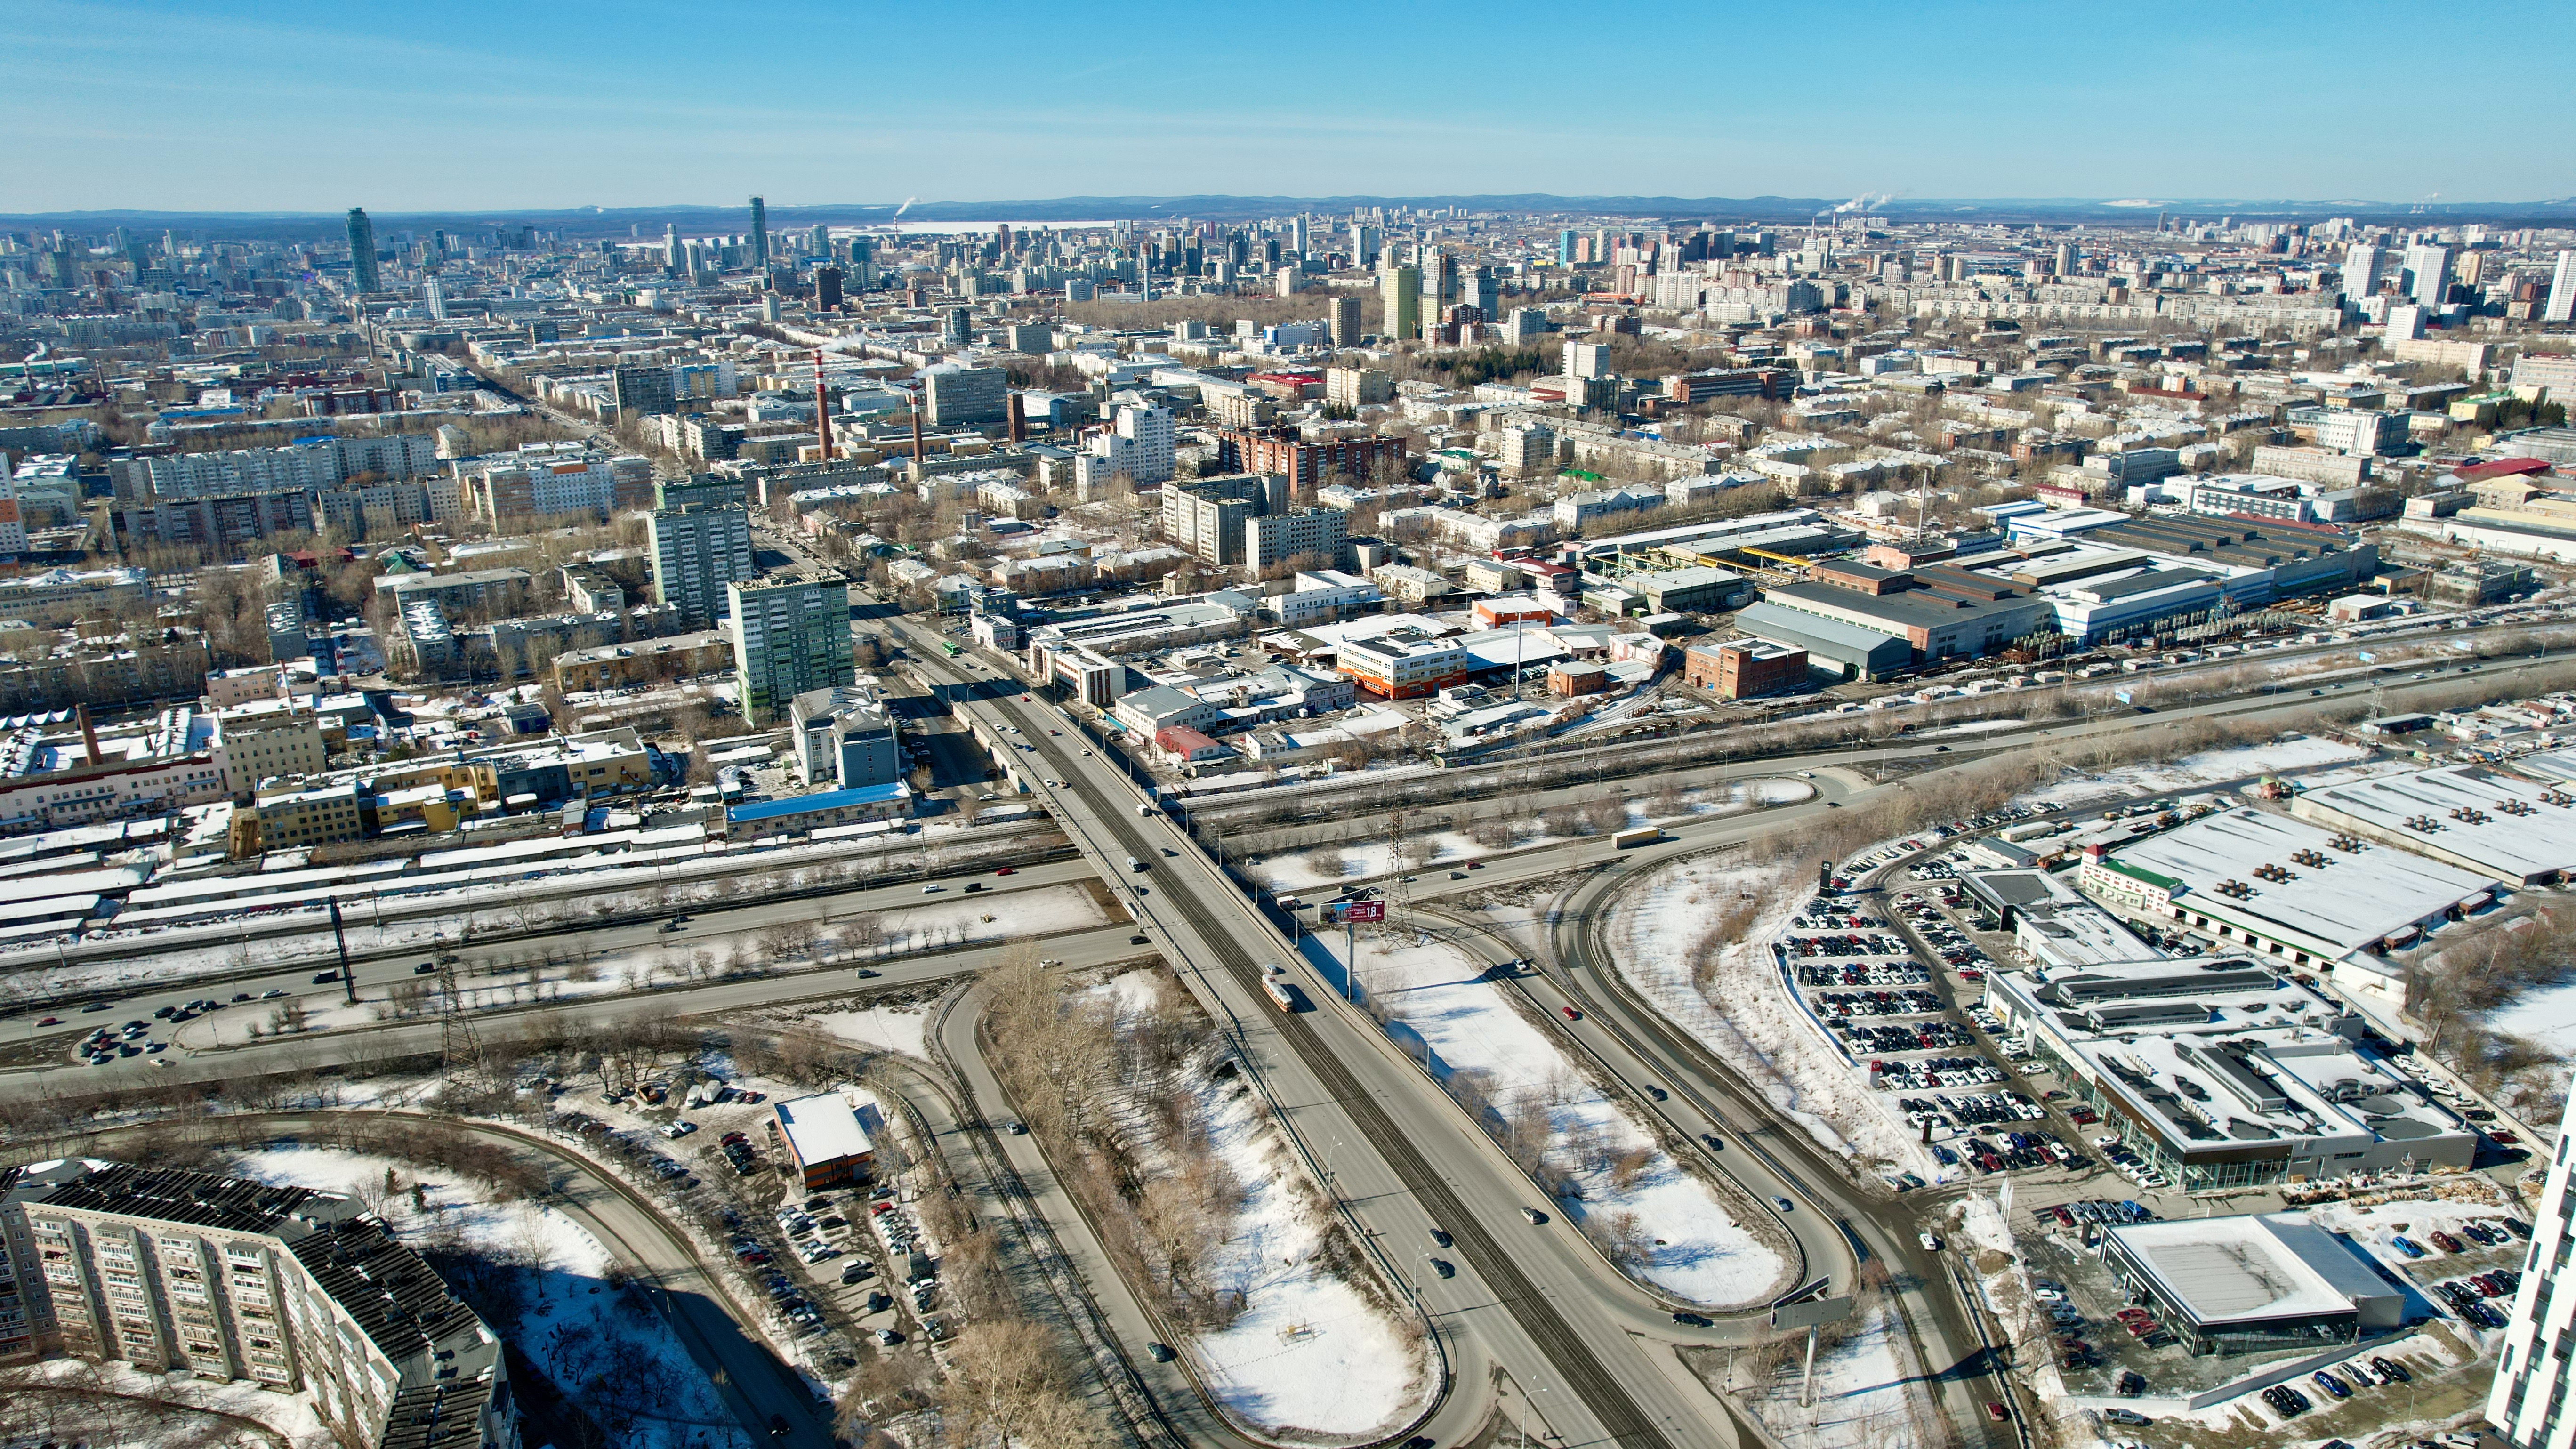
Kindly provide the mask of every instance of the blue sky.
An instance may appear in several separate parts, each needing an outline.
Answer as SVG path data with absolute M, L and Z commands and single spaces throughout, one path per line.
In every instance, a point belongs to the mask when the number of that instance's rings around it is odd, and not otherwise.
M 2323 199 L 2522 201 L 2576 194 L 2576 121 L 2567 79 L 2576 44 L 2561 4 L 2233 3 L 1688 3 L 1668 5 L 1293 3 L 901 5 L 541 0 L 415 4 L 69 3 L 9 0 L 0 60 L 10 135 L 0 150 L 0 209 L 405 210 L 733 203 L 758 190 L 776 204 L 1117 194 L 1586 194 Z

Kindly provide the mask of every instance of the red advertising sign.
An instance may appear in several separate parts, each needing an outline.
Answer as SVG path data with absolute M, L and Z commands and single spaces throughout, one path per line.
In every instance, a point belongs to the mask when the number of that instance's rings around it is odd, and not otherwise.
M 1362 900 L 1348 902 L 1341 908 L 1344 920 L 1354 922 L 1365 921 L 1376 922 L 1384 920 L 1386 903 L 1382 900 Z

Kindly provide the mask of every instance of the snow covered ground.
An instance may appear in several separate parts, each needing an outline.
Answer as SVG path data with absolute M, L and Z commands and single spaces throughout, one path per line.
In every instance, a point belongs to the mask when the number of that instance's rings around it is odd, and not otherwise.
M 1241 1206 L 1202 1266 L 1205 1281 L 1242 1291 L 1245 1307 L 1227 1328 L 1197 1335 L 1187 1343 L 1210 1390 L 1232 1414 L 1273 1434 L 1309 1433 L 1348 1439 L 1392 1430 L 1417 1413 L 1431 1385 L 1426 1345 L 1408 1342 L 1385 1310 L 1328 1265 L 1326 1233 L 1335 1220 L 1260 1107 L 1262 1099 L 1231 1075 L 1219 1081 L 1201 1064 L 1178 1078 L 1194 1097 L 1209 1147 L 1244 1187 Z M 1094 990 L 1125 1008 L 1163 988 L 1152 970 L 1127 973 Z
M 925 1013 L 920 1007 L 876 1007 L 868 1009 L 818 1013 L 805 1018 L 813 1025 L 837 1039 L 862 1048 L 895 1053 L 923 1060 L 929 1059 L 925 1043 Z
M 1652 823 L 1669 826 L 1695 820 L 1737 815 L 1759 808 L 1802 802 L 1815 796 L 1813 784 L 1789 778 L 1769 778 L 1679 792 L 1677 811 L 1661 811 L 1651 795 L 1626 799 L 1623 828 Z M 1279 853 L 1262 861 L 1274 890 L 1295 891 L 1338 882 L 1397 873 L 1391 841 L 1369 840 Z M 1441 831 L 1421 837 L 1430 850 L 1421 867 L 1437 869 L 1471 859 L 1488 859 L 1499 853 L 1497 848 L 1479 845 L 1464 831 Z M 1526 850 L 1558 842 L 1566 837 L 1549 834 L 1532 818 L 1510 849 Z
M 2535 1039 L 2562 1054 L 2576 1054 L 2576 978 L 2554 985 L 2524 992 L 2512 1005 L 2488 1017 L 2487 1025 L 2495 1032 Z
M 1749 1396 L 1751 1409 L 1766 1430 L 1795 1449 L 1861 1449 L 1918 1442 L 1918 1413 L 1928 1408 L 1908 1366 L 1901 1321 L 1884 1300 L 1874 1300 L 1864 1307 L 1842 1343 L 1817 1355 L 1812 1404 L 1800 1406 L 1801 1361 L 1793 1358 L 1785 1370 Z
M 1600 1230 L 1618 1214 L 1634 1214 L 1644 1258 L 1631 1271 L 1687 1301 L 1723 1309 L 1751 1302 L 1777 1292 L 1788 1269 L 1780 1254 L 1736 1220 L 1710 1183 L 1682 1168 L 1626 1103 L 1605 1095 L 1551 1035 L 1516 1009 L 1510 987 L 1481 978 L 1485 965 L 1451 942 L 1407 930 L 1387 930 L 1357 940 L 1360 990 L 1393 1018 L 1389 1031 L 1417 1057 L 1427 1048 L 1430 1069 L 1445 1081 L 1466 1072 L 1505 1121 L 1519 1108 L 1545 1113 L 1549 1163 L 1580 1186 L 1580 1199 L 1559 1198 L 1561 1211 Z M 1306 937 L 1303 948 L 1327 991 L 1342 988 L 1346 969 L 1338 932 Z
M 1606 930 L 1609 961 L 1642 997 L 1736 1070 L 1830 1149 L 1937 1180 L 1942 1171 L 1878 1093 L 1873 1093 L 1804 1014 L 1774 966 L 1769 944 L 1812 893 L 1813 878 L 1800 864 L 1751 865 L 1721 857 L 1690 857 L 1658 867 L 1622 896 Z M 1722 916 L 1748 922 L 1724 941 L 1702 943 Z
M 2354 763 L 2367 757 L 2369 751 L 2337 741 L 2304 735 L 2263 744 L 2227 747 L 2200 752 L 2175 761 L 2140 763 L 2072 777 L 2019 796 L 2016 802 L 2048 809 L 2067 809 L 2093 801 L 2181 790 L 2259 775 L 2281 774 Z
M 256 1180 L 347 1193 L 367 1202 L 382 1194 L 389 1169 L 399 1185 L 384 1201 L 382 1217 L 415 1247 L 452 1236 L 487 1254 L 515 1260 L 529 1283 L 512 1339 L 564 1391 L 574 1395 L 598 1418 L 633 1422 L 618 1442 L 654 1449 L 751 1444 L 661 1316 L 622 1309 L 620 1295 L 603 1287 L 612 1259 L 608 1251 L 569 1216 L 533 1202 L 498 1204 L 477 1198 L 444 1170 L 333 1148 L 284 1143 L 233 1153 L 233 1171 Z M 422 1184 L 422 1207 L 414 1206 L 413 1184 Z

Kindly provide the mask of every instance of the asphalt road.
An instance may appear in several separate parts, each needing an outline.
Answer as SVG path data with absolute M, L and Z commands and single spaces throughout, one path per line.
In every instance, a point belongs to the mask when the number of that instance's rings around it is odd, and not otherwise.
M 1524 1221 L 1522 1209 L 1545 1200 L 1491 1142 L 1365 1019 L 1336 1002 L 1288 1015 L 1273 1010 L 1255 985 L 1261 965 L 1292 959 L 1291 947 L 1167 818 L 1136 814 L 1141 797 L 1107 755 L 1080 755 L 1081 734 L 1048 735 L 1064 717 L 993 680 L 976 681 L 924 653 L 936 646 L 915 635 L 911 667 L 950 686 L 959 710 L 981 720 L 996 739 L 1013 724 L 1064 789 L 1038 785 L 1039 797 L 1134 903 L 1169 960 L 1257 1071 L 1323 1183 L 1442 1332 L 1458 1383 L 1479 1380 L 1499 1364 L 1548 1429 L 1570 1443 L 1735 1445 L 1738 1431 L 1722 1405 L 1688 1377 L 1669 1350 L 1633 1333 L 1634 1309 L 1646 1296 L 1618 1276 L 1551 1210 L 1542 1226 Z M 1455 1235 L 1458 1277 L 1442 1281 L 1419 1266 L 1435 1226 Z M 1438 1439 L 1472 1430 L 1469 1402 L 1444 1403 L 1428 1431 Z M 1140 874 L 1125 866 L 1131 855 L 1148 865 Z

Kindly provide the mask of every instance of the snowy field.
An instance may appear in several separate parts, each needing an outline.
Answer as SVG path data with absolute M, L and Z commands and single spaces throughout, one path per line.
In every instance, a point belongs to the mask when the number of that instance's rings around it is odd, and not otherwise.
M 2576 978 L 2554 985 L 2524 992 L 2512 1005 L 2489 1016 L 2487 1024 L 2490 1029 L 2503 1034 L 2531 1038 L 2562 1054 L 2576 1054 Z
M 925 1012 L 917 1007 L 880 1007 L 868 1009 L 817 1013 L 804 1018 L 809 1024 L 850 1045 L 927 1060 Z
M 505 1205 L 479 1200 L 442 1170 L 333 1148 L 283 1144 L 231 1153 L 235 1173 L 262 1181 L 347 1193 L 367 1202 L 382 1195 L 388 1169 L 396 1175 L 398 1190 L 384 1199 L 382 1216 L 406 1242 L 416 1247 L 453 1237 L 486 1255 L 516 1262 L 529 1286 L 512 1339 L 562 1389 L 578 1398 L 596 1418 L 632 1422 L 618 1442 L 647 1449 L 695 1449 L 716 1444 L 749 1447 L 750 1442 L 660 1314 L 623 1309 L 620 1295 L 604 1287 L 612 1256 L 591 1234 L 560 1212 L 528 1201 Z M 413 1184 L 421 1183 L 423 1207 L 414 1207 Z
M 1647 1001 L 1738 1072 L 1830 1149 L 1938 1180 L 1943 1170 L 1806 1017 L 1774 965 L 1769 945 L 1812 894 L 1812 877 L 1798 864 L 1748 865 L 1725 858 L 1695 857 L 1657 867 L 1621 897 L 1606 930 L 1609 962 Z M 1728 915 L 1750 922 L 1723 942 L 1703 943 L 1719 920 Z
M 1362 993 L 1393 1018 L 1389 1031 L 1416 1057 L 1428 1048 L 1430 1069 L 1445 1081 L 1465 1072 L 1505 1121 L 1521 1110 L 1545 1114 L 1548 1160 L 1581 1187 L 1580 1199 L 1559 1198 L 1559 1209 L 1601 1230 L 1617 1214 L 1634 1214 L 1642 1257 L 1630 1271 L 1686 1301 L 1721 1309 L 1749 1303 L 1777 1292 L 1789 1267 L 1778 1252 L 1738 1223 L 1711 1184 L 1686 1170 L 1658 1145 L 1655 1136 L 1626 1103 L 1607 1096 L 1549 1034 L 1516 1009 L 1510 987 L 1482 979 L 1483 963 L 1447 941 L 1405 930 L 1375 932 L 1359 940 L 1357 970 Z M 1343 984 L 1340 933 L 1307 936 L 1303 949 L 1328 990 Z
M 2175 761 L 2142 763 L 2072 777 L 2019 796 L 2015 802 L 2053 810 L 2071 808 L 2095 801 L 2190 789 L 2259 775 L 2282 774 L 2355 763 L 2366 758 L 2370 752 L 2356 746 L 2312 736 L 2297 736 L 2269 743 L 2207 750 Z
M 1815 786 L 1803 781 L 1778 777 L 1680 792 L 1678 812 L 1658 812 L 1651 796 L 1626 799 L 1624 828 L 1648 824 L 1671 826 L 1743 814 L 1756 809 L 1803 802 L 1815 796 Z M 1292 891 L 1398 873 L 1392 842 L 1371 839 L 1285 852 L 1264 859 L 1261 867 L 1274 891 Z M 1464 831 L 1440 831 L 1420 837 L 1429 852 L 1419 863 L 1421 868 L 1439 869 L 1472 859 L 1490 859 L 1502 850 L 1478 844 Z M 1533 817 L 1508 849 L 1525 850 L 1556 843 L 1568 837 L 1547 834 Z
M 1271 1434 L 1307 1433 L 1343 1439 L 1363 1438 L 1396 1428 L 1418 1412 L 1431 1385 L 1425 1346 L 1407 1343 L 1384 1311 L 1328 1266 L 1325 1228 L 1334 1221 L 1279 1135 L 1262 1114 L 1259 1095 L 1195 1067 L 1178 1079 L 1195 1098 L 1211 1150 L 1245 1187 L 1240 1209 L 1202 1266 L 1206 1281 L 1242 1290 L 1245 1307 L 1228 1327 L 1193 1337 L 1187 1344 L 1209 1389 L 1231 1413 Z M 1165 988 L 1154 970 L 1128 972 L 1093 990 L 1127 1010 Z

